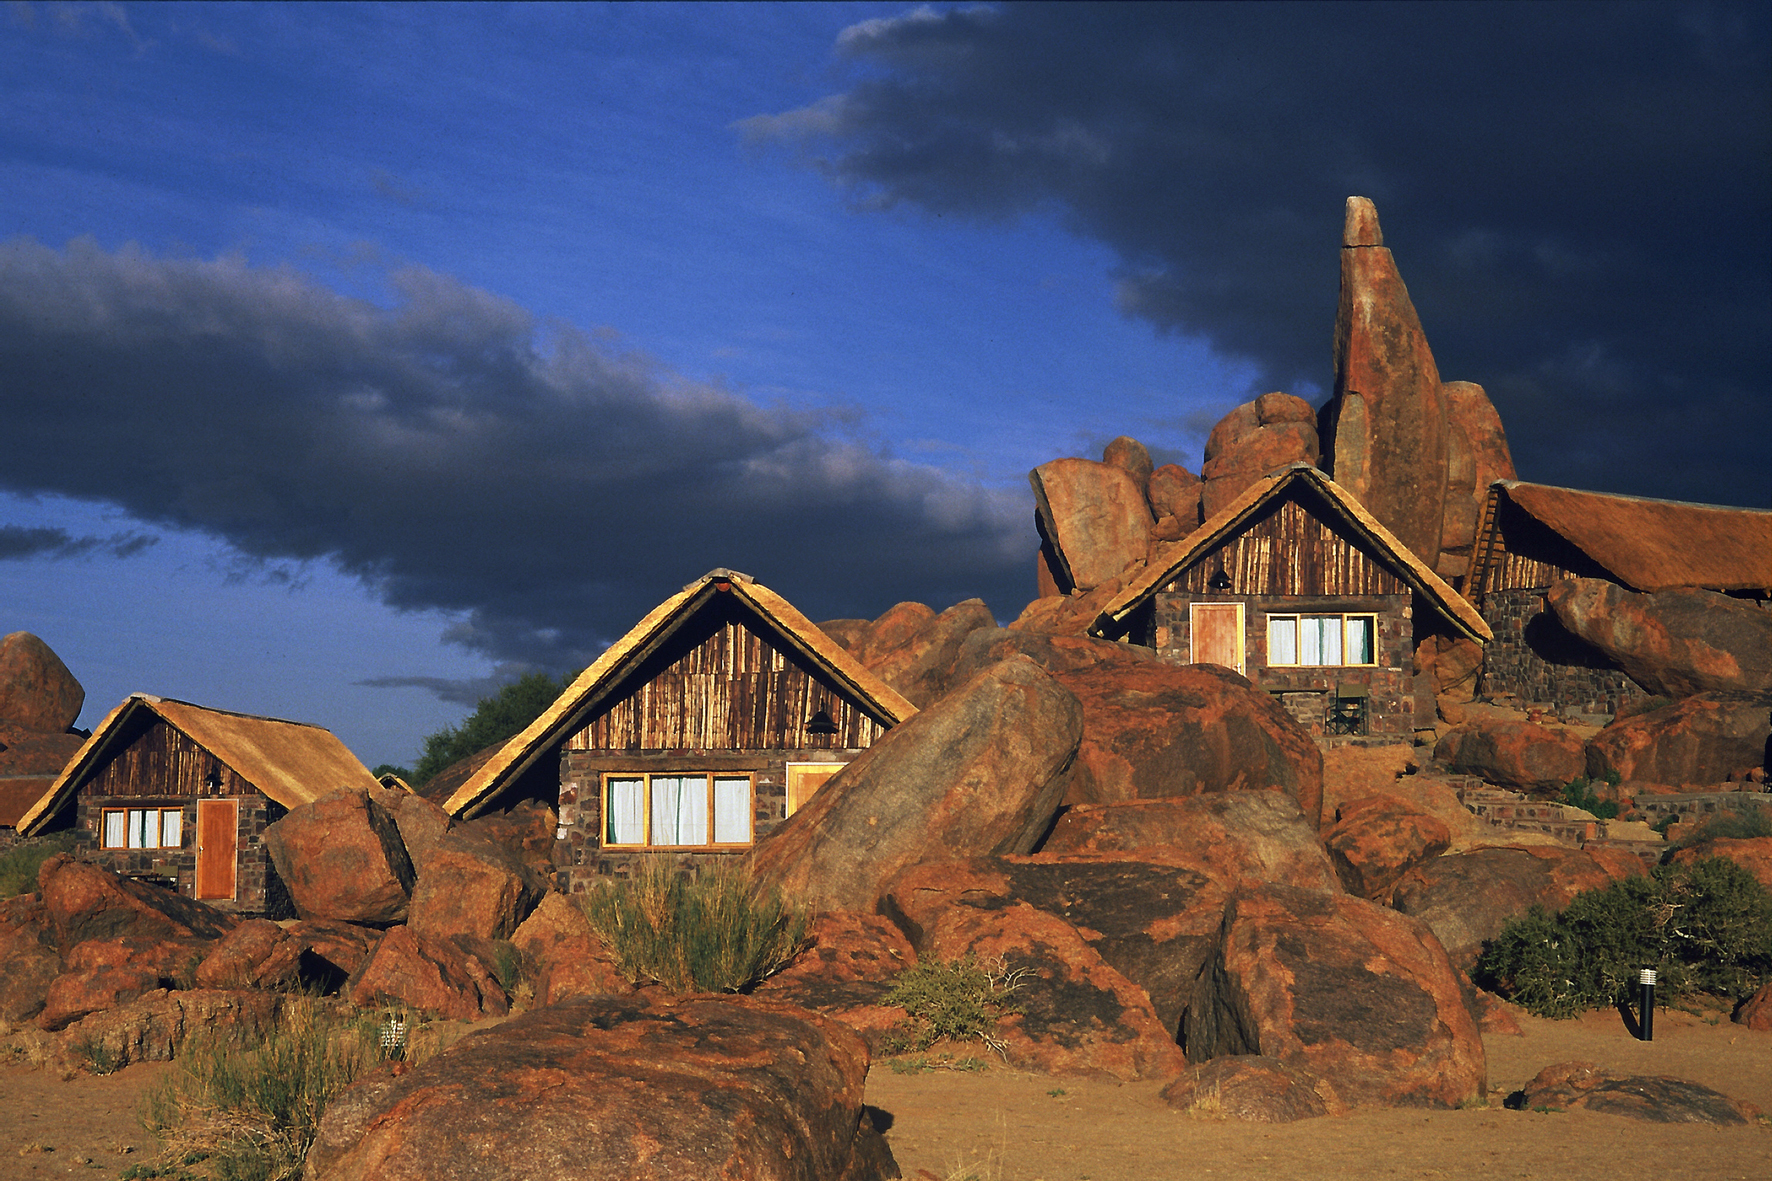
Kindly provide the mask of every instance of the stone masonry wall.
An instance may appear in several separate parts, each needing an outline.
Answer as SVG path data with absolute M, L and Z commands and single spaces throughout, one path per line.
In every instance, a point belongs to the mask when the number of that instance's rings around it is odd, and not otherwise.
M 1516 589 L 1489 593 L 1483 600 L 1482 614 L 1495 636 L 1485 648 L 1477 693 L 1490 698 L 1515 698 L 1523 703 L 1554 706 L 1564 713 L 1616 715 L 1622 705 L 1646 697 L 1645 691 L 1620 670 L 1600 666 L 1598 655 L 1571 635 L 1545 609 L 1544 590 Z

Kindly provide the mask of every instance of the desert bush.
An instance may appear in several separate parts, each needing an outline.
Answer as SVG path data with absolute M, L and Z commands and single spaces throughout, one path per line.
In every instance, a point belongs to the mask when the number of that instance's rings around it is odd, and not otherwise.
M 908 1017 L 886 1041 L 887 1052 L 900 1053 L 925 1050 L 943 1040 L 960 1041 L 978 1040 L 1001 1055 L 1005 1048 L 994 1032 L 999 1018 L 1022 1011 L 1012 996 L 1026 974 L 1025 970 L 1010 970 L 1004 960 L 981 966 L 970 953 L 958 960 L 923 959 L 902 973 L 882 1002 L 904 1008 Z
M 1475 968 L 1476 982 L 1513 1000 L 1539 1016 L 1558 1018 L 1632 999 L 1640 968 L 1656 968 L 1662 995 L 1672 999 L 1699 992 L 1734 998 L 1748 995 L 1772 976 L 1772 895 L 1743 867 L 1724 858 L 1709 858 L 1685 866 L 1662 866 L 1646 877 L 1632 878 L 1580 894 L 1555 916 L 1538 906 L 1510 923 L 1486 947 Z
M 675 991 L 738 992 L 785 966 L 806 943 L 807 915 L 786 903 L 776 889 L 757 890 L 746 867 L 734 860 L 722 860 L 689 877 L 664 856 L 643 859 L 630 879 L 600 881 L 584 896 L 583 907 L 593 926 L 612 948 L 622 969 L 632 981 L 654 980 Z
M 1751 806 L 1745 809 L 1725 809 L 1714 814 L 1688 834 L 1682 835 L 1673 850 L 1685 848 L 1705 839 L 1753 839 L 1772 836 L 1772 807 Z
M 327 1102 L 382 1058 L 374 1031 L 366 1033 L 362 1023 L 313 998 L 293 997 L 285 1002 L 278 1024 L 259 1041 L 222 1037 L 192 1042 L 144 1098 L 141 1116 L 144 1127 L 162 1142 L 162 1159 L 193 1175 L 224 1181 L 289 1181 L 300 1176 Z
M 73 852 L 77 835 L 70 829 L 61 832 L 22 841 L 0 857 L 0 900 L 36 890 L 39 868 L 44 861 L 55 854 Z

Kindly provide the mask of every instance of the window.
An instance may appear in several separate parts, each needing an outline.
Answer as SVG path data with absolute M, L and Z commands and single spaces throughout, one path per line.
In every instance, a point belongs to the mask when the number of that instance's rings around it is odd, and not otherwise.
M 182 808 L 154 808 L 112 809 L 103 809 L 102 824 L 102 847 L 107 849 L 178 848 L 182 847 Z
M 703 772 L 653 775 L 621 774 L 604 777 L 604 846 L 657 847 L 697 847 L 749 845 L 752 840 L 752 780 L 750 774 L 712 775 Z
M 1341 666 L 1374 664 L 1375 617 L 1370 615 L 1268 615 L 1268 666 Z

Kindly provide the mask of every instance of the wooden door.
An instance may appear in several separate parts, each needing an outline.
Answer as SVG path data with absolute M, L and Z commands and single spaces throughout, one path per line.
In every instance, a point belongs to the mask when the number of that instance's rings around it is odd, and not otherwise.
M 845 765 L 840 763 L 789 763 L 787 767 L 787 798 L 785 815 L 791 816 L 809 799 L 818 788 Z
M 197 819 L 195 881 L 195 896 L 201 900 L 234 899 L 236 891 L 238 814 L 240 802 L 236 799 L 200 799 L 197 803 Z
M 1239 602 L 1226 603 L 1190 603 L 1190 660 L 1194 663 L 1216 663 L 1232 669 L 1241 675 L 1246 673 L 1244 649 L 1244 605 Z

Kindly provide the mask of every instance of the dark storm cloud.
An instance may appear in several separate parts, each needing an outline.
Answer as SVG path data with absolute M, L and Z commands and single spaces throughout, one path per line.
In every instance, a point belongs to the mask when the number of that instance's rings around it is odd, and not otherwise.
M 364 580 L 392 607 L 464 612 L 449 637 L 512 666 L 576 669 L 682 584 L 716 565 L 750 571 L 815 617 L 874 614 L 905 597 L 943 605 L 977 594 L 1012 615 L 1029 594 L 1026 505 L 823 436 L 818 418 L 760 407 L 721 389 L 681 380 L 640 358 L 614 354 L 568 328 L 540 332 L 519 306 L 423 269 L 394 272 L 397 305 L 389 310 L 344 298 L 294 271 L 255 269 L 236 260 L 180 261 L 74 242 L 63 252 L 19 240 L 0 246 L 0 372 L 8 418 L 0 435 L 0 488 L 112 502 L 143 522 L 207 532 L 266 565 L 323 559 Z
M 1269 386 L 1327 394 L 1343 198 L 1373 197 L 1445 377 L 1482 382 L 1499 405 L 1524 477 L 1641 494 L 1751 504 L 1771 500 L 1772 181 L 1772 42 L 1766 5 L 1171 5 L 1120 7 L 1095 4 L 919 11 L 847 29 L 837 47 L 855 81 L 844 91 L 806 109 L 746 121 L 751 137 L 793 143 L 865 206 L 905 205 L 992 220 L 1051 209 L 1119 253 L 1122 306 L 1162 330 L 1207 336 L 1220 350 L 1255 360 Z
M 133 532 L 115 534 L 105 538 L 92 536 L 76 537 L 59 528 L 0 525 L 0 560 L 57 559 L 96 555 L 124 558 L 135 556 L 158 542 L 158 538 Z

